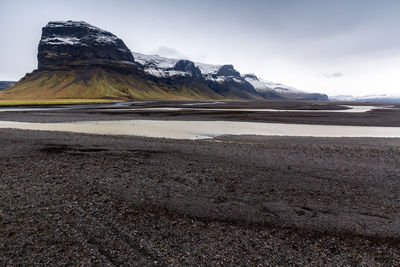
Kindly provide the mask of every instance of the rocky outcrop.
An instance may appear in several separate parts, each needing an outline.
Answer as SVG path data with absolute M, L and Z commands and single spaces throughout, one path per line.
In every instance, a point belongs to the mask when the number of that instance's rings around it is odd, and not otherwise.
M 120 62 L 125 64 L 134 63 L 134 59 L 131 52 L 126 46 L 123 41 L 111 33 L 98 28 L 84 22 L 66 21 L 68 22 L 49 22 L 42 30 L 42 35 L 38 49 L 38 69 L 47 69 L 56 67 L 81 64 L 115 64 L 115 62 Z
M 201 77 L 201 73 L 200 69 L 196 66 L 195 66 L 194 62 L 187 60 L 179 60 L 175 65 L 173 68 L 175 70 L 184 72 L 189 74 L 190 76 L 195 77 Z
M 219 76 L 229 76 L 239 78 L 241 77 L 240 73 L 234 69 L 233 65 L 225 65 L 221 66 L 216 75 Z

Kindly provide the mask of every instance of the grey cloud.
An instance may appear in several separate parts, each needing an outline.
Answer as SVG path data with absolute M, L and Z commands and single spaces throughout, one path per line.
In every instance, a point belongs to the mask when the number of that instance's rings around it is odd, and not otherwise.
M 400 48 L 400 36 L 398 32 L 400 25 L 400 1 L 396 0 L 377 1 L 373 0 L 338 0 L 332 1 L 310 0 L 287 0 L 283 1 L 269 0 L 210 0 L 196 1 L 174 0 L 119 0 L 115 1 L 105 0 L 43 0 L 39 1 L 21 0 L 0 0 L 0 30 L 2 38 L 0 46 L 0 80 L 17 80 L 37 66 L 36 54 L 42 28 L 49 20 L 84 20 L 119 36 L 132 51 L 169 57 L 183 58 L 206 63 L 219 64 L 232 64 L 242 72 L 254 72 L 274 81 L 291 84 L 303 90 L 324 88 L 341 91 L 351 83 L 352 90 L 365 90 L 365 85 L 388 84 L 389 90 L 398 90 L 399 78 L 395 70 L 399 68 Z M 333 67 L 341 72 L 332 72 Z M 366 82 L 373 79 L 374 83 Z
M 343 77 L 343 73 L 337 72 L 333 72 L 335 73 L 323 73 L 322 75 L 326 78 L 338 78 Z
M 160 46 L 158 48 L 150 52 L 153 54 L 166 57 L 175 58 L 187 59 L 189 58 L 172 47 Z

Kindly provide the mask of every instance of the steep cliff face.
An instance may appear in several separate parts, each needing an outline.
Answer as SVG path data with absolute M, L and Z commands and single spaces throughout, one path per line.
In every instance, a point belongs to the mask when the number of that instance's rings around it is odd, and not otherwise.
M 276 93 L 277 87 L 268 93 L 258 88 L 254 81 L 257 77 L 250 78 L 241 74 L 231 65 L 213 65 L 198 63 L 183 59 L 173 59 L 156 56 L 150 56 L 131 52 L 120 38 L 111 33 L 84 22 L 67 21 L 65 22 L 49 22 L 42 30 L 42 34 L 38 49 L 38 69 L 26 75 L 14 87 L 0 92 L 0 98 L 87 98 L 128 99 L 187 100 L 206 99 L 245 100 L 261 100 L 286 98 Z M 326 100 L 317 95 L 313 95 L 298 91 L 295 98 L 292 94 L 289 100 Z M 281 85 L 280 91 L 289 90 L 294 91 Z
M 123 41 L 111 33 L 90 25 L 90 24 L 83 22 L 66 21 L 68 22 L 49 22 L 42 30 L 42 35 L 38 49 L 38 66 L 39 70 L 63 66 L 82 64 L 106 64 L 120 62 L 125 64 L 134 63 L 134 59 L 131 52 L 126 46 Z

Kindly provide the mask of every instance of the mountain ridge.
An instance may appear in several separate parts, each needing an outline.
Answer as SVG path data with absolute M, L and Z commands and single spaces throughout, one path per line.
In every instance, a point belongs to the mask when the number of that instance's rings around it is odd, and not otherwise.
M 328 100 L 328 96 L 317 93 L 308 93 L 292 87 L 258 78 L 255 74 L 240 74 L 231 64 L 221 65 L 215 65 L 190 61 L 194 66 L 198 68 L 205 78 L 207 80 L 218 82 L 222 82 L 227 80 L 238 83 L 248 83 L 263 97 L 267 96 L 275 99 L 298 100 L 320 100 L 324 101 Z M 174 69 L 175 64 L 183 60 L 180 59 L 163 57 L 158 55 L 149 55 L 133 52 L 134 57 L 136 62 L 140 63 L 144 68 L 145 72 L 158 77 L 166 77 L 182 75 L 183 76 L 187 75 L 187 73 L 183 73 Z
M 57 21 L 48 23 L 42 30 L 42 34 L 38 48 L 38 68 L 24 77 L 14 86 L 1 92 L 0 98 L 104 98 L 108 99 L 171 100 L 266 100 L 270 99 L 303 100 L 328 100 L 327 96 L 322 94 L 309 94 L 293 88 L 258 79 L 254 74 L 250 81 L 248 76 L 240 74 L 232 65 L 214 65 L 199 63 L 184 59 L 174 59 L 131 52 L 121 39 L 111 33 L 81 21 L 73 21 L 61 22 Z M 255 80 L 265 85 L 263 90 L 256 89 L 252 84 Z

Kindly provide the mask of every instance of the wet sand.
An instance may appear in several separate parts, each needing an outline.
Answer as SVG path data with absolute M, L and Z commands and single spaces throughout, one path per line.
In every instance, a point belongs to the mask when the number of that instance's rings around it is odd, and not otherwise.
M 207 139 L 227 135 L 251 135 L 274 136 L 297 136 L 320 137 L 366 137 L 389 138 L 400 138 L 400 127 L 362 126 L 317 125 L 303 124 L 273 123 L 242 122 L 236 121 L 195 121 L 173 120 L 114 120 L 112 121 L 88 121 L 56 123 L 38 123 L 24 122 L 0 121 L 0 128 L 7 128 L 27 130 L 54 131 L 58 131 L 106 135 L 126 135 L 162 138 L 183 139 Z
M 396 266 L 400 261 L 400 139 L 374 138 L 338 138 L 225 136 L 210 140 L 180 140 L 119 136 L 104 136 L 72 133 L 0 129 L 0 250 L 0 261 L 6 265 L 121 265 L 128 264 L 137 266 L 166 265 L 188 266 L 192 265 L 305 266 L 335 265 Z M 42 121 L 68 121 L 81 116 L 95 120 L 113 115 L 78 111 L 69 113 L 8 114 L 9 118 Z

